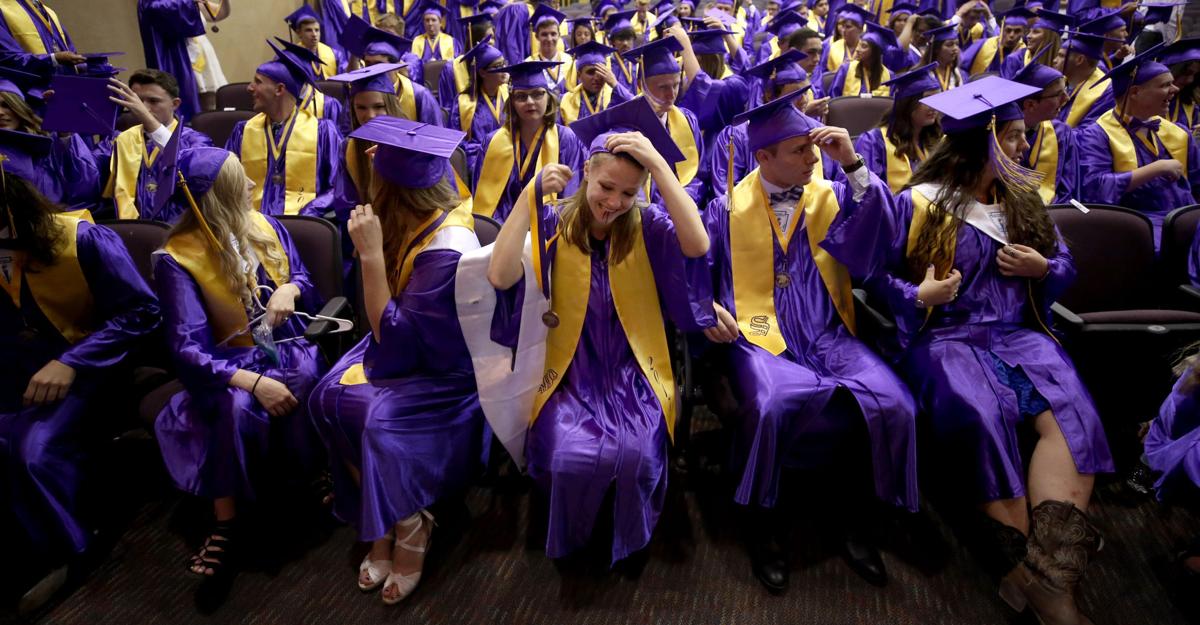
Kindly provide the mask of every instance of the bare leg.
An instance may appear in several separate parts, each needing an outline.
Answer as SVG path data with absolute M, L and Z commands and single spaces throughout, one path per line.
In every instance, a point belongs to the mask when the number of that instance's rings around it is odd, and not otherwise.
M 410 594 L 419 580 L 424 564 L 425 552 L 428 547 L 433 525 L 432 517 L 427 517 L 427 513 L 422 510 L 412 516 L 397 523 L 394 528 L 397 537 L 392 550 L 392 573 L 382 591 L 384 602 L 393 603 Z
M 232 538 L 231 525 L 236 515 L 236 507 L 235 500 L 232 496 L 214 499 L 214 513 L 216 521 L 216 526 L 197 554 L 193 557 L 190 569 L 193 573 L 208 576 L 213 576 L 224 562 L 226 548 Z
M 1017 529 L 1023 534 L 1028 534 L 1029 518 L 1026 497 L 999 500 L 981 504 L 980 509 L 991 518 L 1003 524 Z
M 1065 439 L 1052 413 L 1047 410 L 1036 417 L 1034 425 L 1039 437 L 1031 459 L 1029 473 L 1029 495 L 1034 507 L 1048 499 L 1073 503 L 1080 511 L 1086 512 L 1094 484 L 1094 476 L 1079 473 L 1067 446 Z
M 231 497 L 223 497 L 214 500 L 214 510 L 216 521 L 219 523 L 228 521 L 233 519 L 236 511 L 235 504 L 235 499 Z

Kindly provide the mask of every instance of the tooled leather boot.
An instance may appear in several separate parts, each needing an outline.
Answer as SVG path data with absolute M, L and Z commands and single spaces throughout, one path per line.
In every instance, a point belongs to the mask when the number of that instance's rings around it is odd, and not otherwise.
M 1014 609 L 1022 611 L 1028 604 L 1043 625 L 1092 625 L 1092 621 L 1079 610 L 1075 596 L 1076 589 L 1090 558 L 1098 550 L 1101 543 L 1100 534 L 1084 513 L 1069 502 L 1048 500 L 1032 509 L 1027 556 L 1001 581 L 1000 596 Z

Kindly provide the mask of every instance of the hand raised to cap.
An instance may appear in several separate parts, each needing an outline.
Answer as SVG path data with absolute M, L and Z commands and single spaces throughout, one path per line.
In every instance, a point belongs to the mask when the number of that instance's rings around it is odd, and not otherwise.
M 812 131 L 809 136 L 814 144 L 836 161 L 843 166 L 848 166 L 853 164 L 859 159 L 846 129 L 834 126 L 823 126 Z

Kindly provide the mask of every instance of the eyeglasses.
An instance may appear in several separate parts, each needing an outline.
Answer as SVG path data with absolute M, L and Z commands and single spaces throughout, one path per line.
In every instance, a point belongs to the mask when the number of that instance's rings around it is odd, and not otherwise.
M 539 89 L 535 90 L 514 92 L 511 96 L 515 103 L 519 103 L 527 101 L 537 101 L 546 97 L 547 93 L 545 89 Z

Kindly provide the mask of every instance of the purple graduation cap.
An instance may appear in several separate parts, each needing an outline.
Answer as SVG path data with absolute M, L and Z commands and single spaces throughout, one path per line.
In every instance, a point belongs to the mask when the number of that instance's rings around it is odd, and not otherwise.
M 440 4 L 431 0 L 422 0 L 417 7 L 423 20 L 424 16 L 432 14 L 437 16 L 441 20 L 445 20 L 449 14 L 448 10 Z
M 492 34 L 486 36 L 477 44 L 463 55 L 464 62 L 482 68 L 486 68 L 497 61 L 503 59 L 503 55 L 501 51 L 492 44 L 494 38 Z
M 941 86 L 932 71 L 937 67 L 937 63 L 931 63 L 924 66 L 913 69 L 905 73 L 898 75 L 883 83 L 891 88 L 891 97 L 896 101 L 906 98 L 920 96 L 928 91 L 941 91 Z
M 706 54 L 721 55 L 725 55 L 727 51 L 724 39 L 725 36 L 735 34 L 731 31 L 720 29 L 708 29 L 688 33 L 691 41 L 694 53 L 698 55 Z
M 911 15 L 915 13 L 919 10 L 919 6 L 915 4 L 907 2 L 900 2 L 893 5 L 890 12 L 891 18 L 901 15 Z
M 484 0 L 478 3 L 478 9 L 479 13 L 493 16 L 507 3 L 496 0 Z
M 752 153 L 775 144 L 795 137 L 806 136 L 813 130 L 824 125 L 820 121 L 804 114 L 796 108 L 795 101 L 804 91 L 796 91 L 777 98 L 738 115 L 733 120 L 732 125 L 738 125 L 744 122 L 748 122 L 747 130 L 748 146 Z
M 493 14 L 481 12 L 473 15 L 459 18 L 459 22 L 466 28 L 470 28 L 472 26 L 486 22 L 491 23 L 492 22 Z
M 336 75 L 327 79 L 332 81 L 348 83 L 351 100 L 359 93 L 370 91 L 395 95 L 394 80 L 391 73 L 407 66 L 401 63 L 381 63 Z
M 1181 63 L 1200 61 L 1200 38 L 1190 38 L 1188 39 L 1182 39 L 1170 44 L 1164 49 L 1160 58 L 1161 63 L 1168 66 L 1172 66 Z
M 1035 62 L 1031 62 L 1011 77 L 1013 81 L 1042 90 L 1046 88 L 1056 80 L 1063 78 L 1063 74 L 1054 68 Z
M 298 31 L 303 24 L 310 21 L 320 23 L 320 18 L 313 8 L 306 4 L 302 4 L 300 8 L 285 17 L 284 20 L 292 31 Z
M 26 98 L 26 92 L 31 86 L 40 82 L 42 78 L 36 75 L 2 66 L 0 66 L 0 92 L 8 92 L 23 98 Z
M 1090 21 L 1078 24 L 1078 30 L 1088 34 L 1099 35 L 1104 35 L 1110 32 L 1126 27 L 1126 22 L 1120 13 L 1120 9 L 1099 9 Z
M 506 73 L 510 76 L 510 90 L 526 90 L 543 89 L 550 90 L 554 84 L 546 75 L 546 71 L 562 64 L 562 61 L 524 61 L 519 63 L 500 68 L 487 70 L 492 73 Z
M 353 54 L 361 58 L 368 56 L 380 55 L 388 57 L 391 62 L 399 61 L 405 53 L 411 51 L 412 41 L 404 37 L 374 27 L 360 17 L 351 16 L 347 22 L 342 34 L 342 44 Z
M 276 54 L 276 58 L 259 66 L 255 72 L 285 86 L 286 90 L 299 100 L 302 96 L 304 85 L 314 82 L 314 77 L 311 62 L 302 61 L 281 49 L 268 39 L 267 43 Z
M 641 66 L 641 75 L 645 78 L 661 75 L 678 73 L 681 69 L 674 55 L 682 49 L 682 45 L 674 37 L 661 38 L 628 51 L 623 55 L 626 59 L 632 60 L 639 59 Z
M 1067 51 L 1077 53 L 1094 60 L 1100 61 L 1104 58 L 1103 48 L 1106 41 L 1119 41 L 1120 40 L 1082 32 L 1067 30 L 1065 34 L 1063 46 Z
M 18 131 L 0 129 L 0 146 L 4 146 L 34 157 L 42 157 L 49 153 L 52 147 L 53 138 L 49 136 Z
M 1064 14 L 1042 9 L 1037 12 L 1036 20 L 1031 24 L 1031 29 L 1040 29 L 1049 30 L 1060 34 L 1068 28 L 1073 26 L 1076 21 L 1074 17 Z
M 867 32 L 862 35 L 862 39 L 867 41 L 877 47 L 880 52 L 885 52 L 890 49 L 899 47 L 899 43 L 896 34 L 889 28 L 870 21 L 866 23 L 868 27 Z
M 786 39 L 789 35 L 798 30 L 807 26 L 807 21 L 797 13 L 790 11 L 786 13 L 778 13 L 768 24 L 765 29 L 776 36 L 780 40 Z
M 124 55 L 124 52 L 100 52 L 84 54 L 86 61 L 84 65 L 77 69 L 85 76 L 96 78 L 109 78 L 115 76 L 126 68 L 114 67 L 109 60 L 111 57 Z
M 298 44 L 276 37 L 275 39 L 282 48 L 282 50 L 301 62 L 305 62 L 311 65 L 319 65 L 323 62 L 316 53 Z
M 147 173 L 152 176 L 153 186 L 147 185 L 151 192 L 152 214 L 161 215 L 164 207 L 168 204 L 176 189 L 177 167 L 180 154 L 180 139 L 182 124 L 178 124 L 175 130 Z
M 637 10 L 621 10 L 610 15 L 604 20 L 603 29 L 609 36 L 609 38 L 616 36 L 616 33 L 626 30 L 632 30 L 632 19 L 636 14 Z
M 674 7 L 670 6 L 668 1 L 668 8 L 658 13 L 651 25 L 652 29 L 661 34 L 662 30 L 670 27 L 670 26 L 681 22 L 674 14 Z
M 983 78 L 940 93 L 923 98 L 921 102 L 943 114 L 942 125 L 944 132 L 951 134 L 985 127 L 994 122 L 1006 122 L 1024 118 L 1015 102 L 1040 91 L 1040 88 L 1027 85 L 993 76 Z
M 1026 27 L 1033 21 L 1037 14 L 1025 6 L 1016 6 L 1001 15 L 1001 24 L 1005 25 Z
M 688 17 L 679 18 L 680 23 L 682 24 L 686 31 L 690 32 L 694 31 L 707 29 L 708 27 L 703 18 Z
M 42 124 L 42 130 L 52 132 L 71 132 L 86 136 L 91 135 L 109 136 L 113 134 L 120 106 L 110 100 L 109 78 L 90 77 L 56 74 L 52 78 L 49 88 L 54 91 L 54 97 L 47 102 Z
M 660 16 L 662 12 L 675 9 L 673 0 L 660 0 L 652 5 L 651 11 Z
M 1175 7 L 1188 4 L 1188 0 L 1143 0 L 1138 4 L 1146 10 L 1144 25 L 1149 25 L 1168 22 L 1171 18 Z
M 1155 59 L 1167 48 L 1162 42 L 1152 47 L 1118 65 L 1104 75 L 1097 83 L 1107 78 L 1111 80 L 1111 84 L 1114 97 L 1119 98 L 1123 97 L 1132 86 L 1140 85 L 1158 76 L 1170 72 L 1170 68 Z
M 861 26 L 874 19 L 874 15 L 869 11 L 858 5 L 847 3 L 838 10 L 836 18 L 838 22 L 845 20 L 853 22 Z
M 568 32 L 573 34 L 576 28 L 580 26 L 585 26 L 595 32 L 599 20 L 591 15 L 584 15 L 567 19 L 568 25 Z
M 746 73 L 763 81 L 765 87 L 768 86 L 777 91 L 779 86 L 792 83 L 806 83 L 809 79 L 807 72 L 799 66 L 798 62 L 808 57 L 804 52 L 794 49 L 790 49 L 775 58 L 759 64 L 748 69 Z
M 643 95 L 634 99 L 580 119 L 570 125 L 571 129 L 583 144 L 587 146 L 587 157 L 608 151 L 605 145 L 609 135 L 625 132 L 639 132 L 646 137 L 669 165 L 686 159 Z
M 715 18 L 728 28 L 733 26 L 736 22 L 736 19 L 728 13 L 719 9 L 714 6 L 707 9 L 702 17 L 711 17 Z
M 198 200 L 211 189 L 225 161 L 234 154 L 221 148 L 209 147 L 197 147 L 179 151 L 177 164 L 181 180 L 184 182 L 193 199 Z
M 373 169 L 388 181 L 406 188 L 423 189 L 433 187 L 453 172 L 448 159 L 466 135 L 462 131 L 394 117 L 381 116 L 373 119 L 351 133 L 349 137 L 374 143 L 378 148 L 373 159 Z
M 957 25 L 948 24 L 928 30 L 924 34 L 928 42 L 932 43 L 941 41 L 956 40 L 958 36 L 957 31 Z
M 529 27 L 535 34 L 538 28 L 548 22 L 553 22 L 556 26 L 562 23 L 566 18 L 566 14 L 563 13 L 546 4 L 538 4 L 536 8 L 531 15 L 529 22 Z
M 615 48 L 604 45 L 594 41 L 590 41 L 565 51 L 575 58 L 575 65 L 579 68 L 596 65 L 605 65 L 609 57 L 612 53 L 616 52 Z

